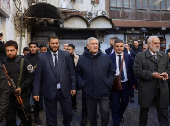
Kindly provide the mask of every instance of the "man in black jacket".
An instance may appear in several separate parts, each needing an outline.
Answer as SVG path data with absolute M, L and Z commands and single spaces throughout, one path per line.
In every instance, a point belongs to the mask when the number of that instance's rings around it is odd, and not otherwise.
M 4 120 L 6 112 L 8 108 L 9 98 L 10 92 L 10 88 L 8 82 L 7 84 L 7 80 L 2 67 L 0 62 L 0 102 L 1 100 L 0 105 L 0 123 Z
M 138 40 L 135 40 L 134 42 L 134 46 L 133 46 L 131 51 L 135 52 L 136 54 L 136 55 L 140 52 L 142 52 L 142 48 L 143 47 L 139 46 L 139 44 Z
M 1 31 L 0 36 L 0 62 L 6 55 L 4 44 L 4 41 L 2 41 L 3 37 L 3 33 Z
M 34 70 L 35 70 L 37 66 L 38 56 L 39 58 L 38 48 L 38 44 L 35 42 L 30 42 L 29 45 L 30 53 L 29 53 L 24 57 L 29 60 L 29 61 L 33 66 Z M 34 99 L 34 113 L 35 123 L 39 125 L 43 124 L 42 123 L 42 121 L 39 117 L 40 106 L 40 102 L 39 101 L 35 101 Z M 32 90 L 33 86 L 33 84 L 31 87 Z
M 5 65 L 7 71 L 10 78 L 12 78 L 17 88 L 15 91 L 19 93 L 23 101 L 25 108 L 25 112 L 28 118 L 28 121 L 21 107 L 18 103 L 16 97 L 15 98 L 14 93 L 11 92 L 9 100 L 9 104 L 6 116 L 5 117 L 6 122 L 6 126 L 15 126 L 16 124 L 16 114 L 17 114 L 19 118 L 20 118 L 24 125 L 25 126 L 31 126 L 32 122 L 30 107 L 29 101 L 31 90 L 30 92 L 30 88 L 29 88 L 33 81 L 34 72 L 33 67 L 29 62 L 28 60 L 23 57 L 25 56 L 17 55 L 18 49 L 18 45 L 16 41 L 10 40 L 5 43 L 5 46 L 7 57 L 3 59 L 2 63 Z M 21 79 L 19 80 L 20 75 L 21 75 Z M 21 62 L 23 65 L 23 67 L 22 67 Z M 23 60 L 23 63 L 22 62 Z
M 97 102 L 98 102 L 100 106 L 101 122 L 101 126 L 107 126 L 109 122 L 109 113 L 110 109 L 109 108 L 110 104 L 109 102 L 110 90 L 114 81 L 115 73 L 112 62 L 111 61 L 107 55 L 102 53 L 98 48 L 98 41 L 96 38 L 90 37 L 92 38 L 87 39 L 87 47 L 86 47 L 82 56 L 80 56 L 77 67 L 76 68 L 77 81 L 80 88 L 84 91 L 84 95 L 87 107 L 87 114 L 90 122 L 90 126 L 97 126 L 96 111 L 97 113 Z

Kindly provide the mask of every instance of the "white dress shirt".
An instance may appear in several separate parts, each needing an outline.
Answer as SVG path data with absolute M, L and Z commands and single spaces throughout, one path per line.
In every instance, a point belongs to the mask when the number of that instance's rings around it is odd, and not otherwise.
M 130 51 L 128 49 L 128 54 L 130 54 Z
M 123 52 L 120 54 L 119 54 L 115 52 L 116 56 L 116 75 L 115 73 L 116 76 L 120 74 L 119 67 L 119 56 L 117 55 L 121 55 L 121 62 L 123 57 Z M 123 69 L 125 79 L 120 82 L 127 82 L 128 81 L 127 74 L 126 65 L 124 60 L 123 62 L 123 67 L 122 71 Z
M 114 49 L 113 47 L 111 54 L 114 53 Z
M 56 57 L 57 57 L 57 61 L 58 63 L 58 51 L 55 53 L 50 50 L 52 57 L 54 65 L 55 68 L 55 58 L 54 54 L 57 54 Z M 61 86 L 59 82 L 57 85 L 57 89 L 61 89 Z
M 152 55 L 157 57 L 157 53 L 154 54 L 150 49 L 149 50 Z

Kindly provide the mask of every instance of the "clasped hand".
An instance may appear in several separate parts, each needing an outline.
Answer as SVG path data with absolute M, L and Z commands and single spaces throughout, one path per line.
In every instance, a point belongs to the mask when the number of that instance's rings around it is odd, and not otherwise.
M 153 74 L 153 78 L 161 79 L 166 81 L 169 77 L 167 73 L 165 72 L 162 73 L 162 74 L 155 72 Z

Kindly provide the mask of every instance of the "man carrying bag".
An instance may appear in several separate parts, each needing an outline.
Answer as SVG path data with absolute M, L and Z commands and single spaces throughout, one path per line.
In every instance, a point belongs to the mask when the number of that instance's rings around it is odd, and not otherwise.
M 114 82 L 113 85 L 110 97 L 111 105 L 111 109 L 112 117 L 114 124 L 114 126 L 119 126 L 119 122 L 124 122 L 123 114 L 126 109 L 128 104 L 129 98 L 130 85 L 132 84 L 133 76 L 134 76 L 132 62 L 132 58 L 130 54 L 123 52 L 124 47 L 123 42 L 123 41 L 119 39 L 115 41 L 114 46 L 115 52 L 109 56 L 113 63 L 113 65 L 116 71 L 116 77 Z

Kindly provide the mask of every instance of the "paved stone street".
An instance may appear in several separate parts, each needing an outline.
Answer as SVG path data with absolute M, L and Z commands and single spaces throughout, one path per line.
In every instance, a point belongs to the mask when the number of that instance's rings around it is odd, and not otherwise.
M 139 118 L 138 120 L 139 112 L 140 108 L 137 102 L 137 94 L 135 94 L 135 102 L 133 103 L 129 102 L 128 108 L 127 109 L 124 115 L 125 122 L 124 123 L 120 123 L 120 126 L 138 126 Z M 81 116 L 81 93 L 77 95 L 78 101 L 77 99 L 78 103 L 78 106 L 77 104 L 78 110 L 78 111 L 74 113 L 73 118 L 73 122 L 72 120 L 71 126 L 80 126 Z M 148 125 L 146 126 L 159 126 L 158 119 L 157 120 L 157 115 L 155 107 L 153 107 L 155 106 L 151 107 L 149 112 Z M 62 114 L 60 109 L 60 105 L 58 103 L 58 126 L 63 126 L 62 121 Z M 44 109 L 41 113 L 40 111 L 40 116 L 43 121 L 43 122 L 42 126 L 46 126 L 46 118 Z M 113 122 L 111 118 L 111 114 L 110 117 L 109 126 L 113 126 Z M 98 119 L 98 126 L 102 126 L 100 124 L 100 116 Z M 33 123 L 33 126 L 37 126 L 37 124 Z M 2 126 L 5 126 L 5 123 L 3 123 Z M 99 109 L 98 112 L 99 114 Z M 87 125 L 89 126 L 89 124 Z

